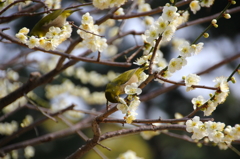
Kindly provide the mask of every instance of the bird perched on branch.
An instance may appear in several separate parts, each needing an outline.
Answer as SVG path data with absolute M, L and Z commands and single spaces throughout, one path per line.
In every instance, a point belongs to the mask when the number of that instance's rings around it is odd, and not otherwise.
M 125 94 L 125 90 L 123 89 L 128 85 L 132 85 L 130 84 L 135 83 L 139 81 L 140 80 L 140 76 L 143 71 L 147 68 L 148 68 L 146 65 L 145 67 L 133 69 L 127 71 L 121 74 L 117 77 L 111 82 L 107 84 L 105 92 L 105 96 L 107 100 L 113 103 L 119 103 L 119 95 L 124 94 Z
M 71 16 L 70 15 L 76 11 L 77 11 L 81 9 L 63 9 L 58 9 L 47 15 L 37 22 L 33 28 L 30 33 L 30 35 L 38 36 L 39 37 L 43 37 L 48 32 L 50 27 L 52 26 L 57 27 L 61 27 L 65 24 L 67 17 Z

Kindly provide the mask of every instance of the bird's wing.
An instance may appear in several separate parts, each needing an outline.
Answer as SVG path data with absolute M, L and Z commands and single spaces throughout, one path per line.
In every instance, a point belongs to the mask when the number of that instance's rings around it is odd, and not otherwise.
M 122 85 L 128 82 L 129 79 L 133 76 L 137 69 L 132 69 L 130 70 L 125 72 L 119 75 L 114 81 L 116 83 L 118 84 L 116 85 Z
M 57 10 L 47 15 L 37 22 L 33 28 L 32 29 L 30 35 L 32 35 L 34 33 L 39 32 L 37 31 L 42 30 L 40 29 L 45 27 L 43 26 L 46 25 L 55 19 L 62 13 L 63 9 L 58 9 L 60 10 Z

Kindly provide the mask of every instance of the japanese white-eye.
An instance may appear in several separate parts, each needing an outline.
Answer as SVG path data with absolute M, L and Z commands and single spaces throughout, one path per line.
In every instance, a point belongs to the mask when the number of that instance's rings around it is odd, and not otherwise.
M 125 94 L 125 90 L 124 89 L 126 86 L 139 81 L 140 77 L 140 75 L 147 67 L 141 67 L 143 68 L 138 68 L 129 70 L 121 74 L 117 77 L 111 82 L 107 84 L 105 92 L 105 96 L 107 100 L 113 103 L 118 103 L 120 102 L 119 97 L 119 95 L 124 94 Z
M 50 27 L 52 26 L 57 27 L 61 27 L 65 24 L 67 17 L 68 17 L 74 12 L 80 10 L 78 9 L 71 10 L 69 9 L 66 10 L 62 9 L 58 9 L 47 15 L 37 22 L 35 26 L 33 28 L 30 33 L 30 35 L 38 36 L 39 37 L 43 37 L 48 32 Z

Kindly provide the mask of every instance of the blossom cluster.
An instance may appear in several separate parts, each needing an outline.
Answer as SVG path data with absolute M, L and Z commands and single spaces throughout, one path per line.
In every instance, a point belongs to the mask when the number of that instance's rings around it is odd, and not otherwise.
M 181 43 L 178 43 L 178 48 L 177 46 L 179 53 L 180 51 L 179 57 L 171 59 L 168 66 L 168 70 L 172 73 L 173 73 L 178 70 L 179 70 L 184 66 L 188 63 L 187 62 L 186 58 L 191 56 L 196 55 L 201 51 L 203 47 L 203 43 L 201 42 L 197 44 L 191 44 L 187 41 L 183 40 L 185 41 L 181 41 Z
M 6 122 L 4 123 L 0 123 L 0 134 L 3 135 L 10 135 L 16 131 L 18 130 L 18 123 L 16 121 L 12 121 L 11 123 Z
M 39 47 L 44 49 L 48 51 L 50 50 L 54 50 L 64 41 L 71 36 L 72 31 L 72 27 L 71 26 L 67 21 L 62 28 L 58 27 L 51 26 L 45 36 L 41 37 L 30 36 L 30 38 L 27 34 L 29 33 L 29 29 L 25 27 L 21 29 L 20 30 L 16 35 L 20 42 L 25 44 L 30 48 Z
M 4 96 L 8 95 L 9 92 L 13 92 L 14 91 L 22 85 L 22 83 L 17 81 L 19 78 L 19 73 L 11 69 L 6 69 L 8 70 L 0 70 L 0 98 L 4 97 Z M 18 108 L 18 107 L 27 103 L 27 101 L 25 97 L 21 97 L 7 106 L 3 108 L 3 113 L 8 113 L 13 111 Z M 30 95 L 34 94 L 31 92 L 27 94 Z
M 111 71 L 110 71 L 105 75 L 99 73 L 95 71 L 91 71 L 87 72 L 83 67 L 70 67 L 64 71 L 64 74 L 68 76 L 73 76 L 81 81 L 81 83 L 86 84 L 90 84 L 95 87 L 100 87 L 105 86 L 108 82 L 113 80 L 118 75 L 115 72 Z
M 109 0 L 93 0 L 93 3 L 94 7 L 98 8 L 99 9 L 104 9 L 116 7 L 120 7 L 122 5 L 127 1 L 125 0 L 113 0 L 115 1 Z
M 48 8 L 54 9 L 58 9 L 61 8 L 61 0 L 45 0 L 44 2 Z
M 19 159 L 18 150 L 13 150 L 9 153 L 6 153 L 4 157 L 0 158 L 3 159 Z
M 196 97 L 198 98 L 193 98 L 192 101 L 194 110 L 195 109 L 198 107 L 202 106 L 204 103 L 205 105 L 202 109 L 204 113 L 205 116 L 207 116 L 211 115 L 214 110 L 215 110 L 218 105 L 223 103 L 226 99 L 229 93 L 229 88 L 227 80 L 227 78 L 222 76 L 214 79 L 213 81 L 217 83 L 217 84 L 214 86 L 220 90 L 217 90 L 212 98 L 208 100 L 206 100 L 201 96 Z
M 193 119 L 187 120 L 186 125 L 186 130 L 191 133 L 193 133 L 192 137 L 191 138 L 195 140 L 200 140 L 204 138 L 205 137 L 207 137 L 209 140 L 210 141 L 221 145 L 221 148 L 223 148 L 222 145 L 230 145 L 232 141 L 240 139 L 240 125 L 238 124 L 237 123 L 234 127 L 230 126 L 226 126 L 225 128 L 225 124 L 220 122 L 215 122 L 209 121 L 202 123 L 204 122 L 200 121 L 200 117 L 199 116 L 195 116 Z
M 105 97 L 104 92 L 93 92 L 91 93 L 89 89 L 86 87 L 77 86 L 69 80 L 65 80 L 62 84 L 58 85 L 48 85 L 45 87 L 46 93 L 46 97 L 49 99 L 51 99 L 59 95 L 64 93 L 68 93 L 71 95 L 75 96 L 80 97 L 87 103 L 91 105 L 92 104 L 105 104 L 106 102 L 106 101 Z
M 189 5 L 190 8 L 193 13 L 196 14 L 196 12 L 200 10 L 202 6 L 203 7 L 210 7 L 214 2 L 214 0 L 193 0 Z
M 0 9 L 2 9 L 10 5 L 15 1 L 13 0 L 0 0 Z M 29 5 L 33 2 L 29 0 L 26 1 L 21 2 L 15 4 L 18 6 L 20 6 L 24 7 Z
M 1 157 L 1 159 L 16 159 L 23 158 L 22 156 L 22 152 L 21 152 L 18 150 L 12 150 L 11 152 L 7 153 L 6 153 L 4 157 Z M 26 159 L 29 159 L 35 156 L 35 151 L 34 147 L 29 145 L 30 146 L 26 146 L 24 149 L 24 154 L 23 154 Z
M 99 30 L 98 32 L 99 27 L 98 25 L 94 25 L 93 17 L 87 12 L 82 17 L 81 25 L 79 27 L 82 29 L 78 29 L 77 32 L 83 39 L 82 44 L 93 51 L 93 52 L 97 51 L 101 52 L 106 49 L 108 45 L 107 46 L 107 41 L 106 39 L 99 36 Z
M 173 6 L 169 6 L 168 5 L 164 6 L 162 15 L 151 25 L 150 24 L 149 29 L 147 29 L 142 37 L 143 37 L 143 39 L 153 47 L 155 46 L 155 40 L 160 36 L 162 36 L 162 41 L 170 41 L 172 37 L 176 30 L 176 29 L 180 22 L 180 17 L 181 17 L 179 13 L 177 13 L 177 7 Z
M 164 6 L 162 15 L 153 23 L 149 26 L 149 29 L 147 29 L 142 37 L 145 42 L 144 52 L 144 56 L 138 59 L 134 64 L 141 65 L 145 63 L 149 63 L 150 59 L 151 59 L 152 55 L 151 51 L 154 46 L 155 48 L 156 39 L 160 37 L 161 36 L 162 38 L 160 42 L 162 43 L 167 42 L 171 40 L 173 35 L 175 32 L 177 27 L 188 19 L 188 12 L 182 12 L 178 13 L 177 11 L 177 7 L 168 5 Z M 152 68 L 153 72 L 158 72 L 158 73 L 164 69 L 166 69 L 165 70 L 161 75 L 165 78 L 169 78 L 171 75 L 173 73 L 180 69 L 187 64 L 187 62 L 186 58 L 197 54 L 200 52 L 203 46 L 203 43 L 194 44 L 190 44 L 188 41 L 185 40 L 180 43 L 179 42 L 177 48 L 180 53 L 178 57 L 176 58 L 172 58 L 168 65 L 161 52 L 161 51 L 157 50 L 155 58 L 153 59 L 153 63 Z M 189 85 L 188 87 L 188 91 L 192 89 Z M 161 82 L 162 84 L 162 81 L 157 79 L 157 81 Z

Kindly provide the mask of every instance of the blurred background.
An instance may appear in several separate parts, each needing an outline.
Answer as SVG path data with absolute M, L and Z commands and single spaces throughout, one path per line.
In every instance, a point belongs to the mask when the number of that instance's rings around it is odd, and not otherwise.
M 112 79 L 118 74 L 132 68 L 137 68 L 134 65 L 130 68 L 122 68 L 82 62 L 78 63 L 65 71 L 55 78 L 50 84 L 41 86 L 33 90 L 35 96 L 34 101 L 41 107 L 56 109 L 62 105 L 68 106 L 74 103 L 79 110 L 100 110 L 105 109 L 104 91 L 106 83 Z M 161 158 L 176 159 L 203 159 L 201 158 L 210 159 L 215 158 L 222 159 L 229 158 L 234 159 L 240 157 L 230 149 L 225 150 L 221 150 L 216 146 L 200 146 L 183 140 L 170 137 L 163 133 L 148 140 L 144 140 L 139 134 L 123 136 L 103 141 L 101 144 L 107 147 L 111 148 L 112 152 L 97 146 L 104 154 L 110 158 L 117 158 L 118 155 L 129 150 L 135 151 L 138 156 L 147 159 L 157 159 Z M 234 13 L 229 20 L 223 18 L 218 21 L 219 28 L 211 28 L 208 32 L 210 36 L 208 39 L 202 38 L 198 42 L 204 42 L 204 47 L 200 54 L 192 57 L 188 58 L 188 64 L 170 78 L 170 80 L 181 81 L 182 77 L 192 73 L 198 73 L 232 56 L 240 53 L 240 13 Z M 200 95 L 207 99 L 212 91 L 202 89 L 198 89 L 188 92 L 185 91 L 185 87 L 180 87 L 147 101 L 140 104 L 137 119 L 156 119 L 160 117 L 163 119 L 175 118 L 175 113 L 177 112 L 185 116 L 193 110 L 191 99 Z M 19 73 L 19 80 L 24 83 L 26 82 L 30 73 L 34 71 L 38 71 L 44 74 L 51 70 L 55 65 L 58 58 L 52 55 L 28 49 L 15 44 L 0 43 L 0 63 L 2 71 L 10 68 Z M 34 159 L 59 159 L 64 158 L 72 153 L 85 143 L 76 133 L 72 135 L 34 146 L 35 150 L 35 154 Z M 230 83 L 230 94 L 224 104 L 219 105 L 212 115 L 215 120 L 233 126 L 240 121 L 239 75 L 234 76 L 238 82 L 235 84 Z M 15 143 L 56 131 L 68 128 L 60 119 L 58 123 L 48 120 L 33 130 L 29 131 L 10 143 Z M 202 75 L 199 85 L 213 86 L 216 84 L 212 81 L 215 77 L 222 76 L 229 76 L 240 62 L 240 59 L 237 59 L 206 74 Z M 9 27 L 11 29 L 3 32 L 13 36 L 23 27 L 31 28 L 42 16 L 26 16 L 12 21 L 8 23 L 0 24 L 1 28 Z M 180 29 L 175 34 L 173 38 L 186 39 L 193 42 L 204 29 L 208 26 L 210 22 L 200 24 Z M 212 15 L 221 12 L 226 5 L 228 1 L 216 1 L 212 7 L 208 8 L 203 8 L 196 14 L 190 13 L 189 21 Z M 135 18 L 126 20 L 121 32 L 134 30 L 138 32 L 144 32 L 146 28 L 143 23 L 141 18 Z M 143 43 L 140 36 L 135 38 L 129 35 L 115 43 L 118 49 L 118 53 L 136 45 L 136 39 L 139 44 Z M 35 120 L 43 116 L 39 111 L 23 108 L 17 113 L 6 119 L 9 123 L 13 120 L 20 121 L 29 113 Z M 178 57 L 178 53 L 173 47 L 171 43 L 160 48 L 168 62 L 173 57 Z M 157 82 L 151 82 L 148 86 L 143 89 L 142 96 L 159 89 L 170 86 L 170 84 L 161 84 Z M 127 124 L 123 126 L 119 124 L 101 124 L 102 133 L 132 127 Z M 107 11 L 94 12 L 93 8 L 89 6 L 84 8 L 81 12 L 89 11 L 95 20 L 104 15 Z M 67 19 L 79 26 L 81 19 L 81 13 L 75 13 Z M 159 6 L 162 6 L 169 1 L 161 0 L 163 1 L 147 1 L 153 9 Z M 90 151 L 82 158 L 87 159 L 95 159 L 99 158 L 94 151 Z M 90 115 L 84 114 L 77 114 L 76 118 L 71 119 L 73 124 Z M 78 3 L 75 1 L 62 0 L 62 8 Z M 90 128 L 82 130 L 90 139 L 92 136 L 92 130 Z M 80 45 L 72 54 L 77 55 L 85 50 Z M 70 43 L 65 41 L 58 49 L 60 51 L 65 49 Z M 4 14 L 9 15 L 15 12 L 17 8 L 15 7 L 10 9 Z M 24 55 L 15 62 L 5 63 L 20 55 Z M 123 118 L 123 114 L 117 112 L 111 117 Z M 112 58 L 111 54 L 103 54 L 101 58 L 108 59 Z M 81 90 L 79 97 L 70 91 Z M 108 27 L 108 33 L 116 31 L 114 27 Z M 179 131 L 173 131 L 178 134 L 192 135 L 188 133 Z M 51 91 L 58 91 L 62 93 L 54 96 Z M 116 26 L 120 26 L 123 21 L 115 21 Z M 77 36 L 75 28 L 72 37 L 74 40 Z M 125 61 L 124 56 L 116 60 L 120 62 Z M 232 144 L 236 149 L 240 150 L 239 144 Z M 23 156 L 23 150 L 18 150 L 19 156 Z M 156 19 L 162 14 L 156 14 L 152 16 Z M 239 6 L 238 0 L 236 4 L 230 8 Z M 186 5 L 178 9 L 187 9 Z M 97 53 L 88 56 L 97 57 Z M 203 116 L 202 111 L 196 115 Z M 133 61 L 142 55 L 141 52 Z M 67 91 L 60 87 L 68 87 Z M 126 55 L 129 56 L 134 52 L 131 52 Z M 97 80 L 88 81 L 89 78 Z M 5 137 L 0 134 L 0 139 Z M 59 91 L 61 89 L 65 90 L 63 92 Z M 129 6 L 125 5 L 125 9 Z M 107 37 L 111 35 L 104 35 Z

